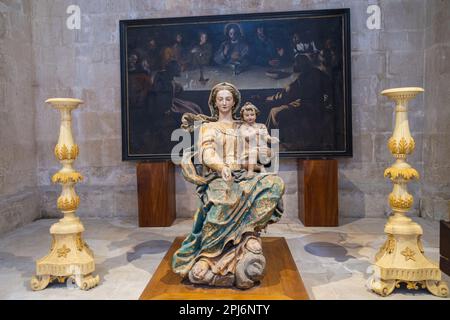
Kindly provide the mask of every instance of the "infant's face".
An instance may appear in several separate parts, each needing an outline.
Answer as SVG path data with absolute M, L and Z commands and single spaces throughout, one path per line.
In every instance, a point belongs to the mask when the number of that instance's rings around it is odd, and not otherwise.
M 243 113 L 243 118 L 244 122 L 251 125 L 255 123 L 256 119 L 256 115 L 254 110 L 245 110 Z

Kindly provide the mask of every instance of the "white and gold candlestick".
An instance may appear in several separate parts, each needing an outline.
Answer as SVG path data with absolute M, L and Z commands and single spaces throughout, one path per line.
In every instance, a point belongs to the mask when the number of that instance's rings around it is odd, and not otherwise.
M 375 257 L 375 265 L 376 277 L 372 278 L 370 285 L 372 290 L 383 296 L 391 294 L 395 288 L 399 288 L 402 282 L 409 289 L 427 288 L 432 294 L 442 297 L 448 296 L 448 288 L 446 283 L 441 280 L 441 273 L 438 266 L 430 261 L 425 257 L 421 238 L 423 231 L 420 225 L 410 219 L 406 214 L 411 208 L 413 203 L 413 196 L 407 192 L 407 183 L 411 180 L 420 178 L 418 172 L 406 162 L 406 157 L 414 151 L 415 143 L 411 136 L 409 128 L 407 109 L 408 101 L 414 98 L 419 93 L 424 92 L 422 88 L 409 87 L 384 90 L 380 93 L 396 102 L 395 115 L 395 126 L 393 135 L 388 142 L 388 148 L 396 159 L 395 163 L 390 167 L 386 169 L 384 175 L 392 180 L 394 185 L 393 190 L 389 195 L 389 203 L 393 213 L 389 218 L 384 230 L 388 238 Z
M 84 290 L 94 287 L 99 283 L 99 276 L 92 276 L 95 269 L 93 253 L 82 237 L 84 227 L 75 213 L 79 205 L 79 198 L 75 192 L 74 185 L 83 179 L 81 174 L 73 169 L 72 164 L 78 155 L 79 150 L 73 139 L 71 127 L 71 112 L 79 106 L 84 101 L 68 98 L 54 98 L 45 101 L 61 112 L 61 122 L 58 142 L 54 150 L 55 155 L 62 165 L 62 169 L 52 176 L 52 182 L 62 184 L 62 192 L 57 201 L 57 208 L 64 214 L 63 218 L 51 226 L 50 231 L 52 238 L 50 253 L 36 262 L 36 275 L 31 280 L 31 289 L 36 290 L 42 290 L 51 282 L 56 280 L 61 284 L 67 280 Z

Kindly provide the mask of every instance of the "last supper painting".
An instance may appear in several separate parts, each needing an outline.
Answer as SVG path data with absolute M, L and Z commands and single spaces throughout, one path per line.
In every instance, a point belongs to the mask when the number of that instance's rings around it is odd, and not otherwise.
M 350 42 L 348 10 L 332 10 L 328 11 L 257 14 L 121 21 L 122 114 L 123 159 L 169 159 L 171 150 L 178 141 L 171 141 L 171 132 L 180 126 L 182 114 L 188 112 L 196 114 L 205 113 L 209 92 L 213 86 L 222 81 L 231 82 L 241 89 L 243 100 L 255 104 L 260 110 L 259 121 L 265 123 L 269 130 L 278 130 L 281 139 L 280 150 L 281 157 L 352 156 L 350 72 L 349 51 Z

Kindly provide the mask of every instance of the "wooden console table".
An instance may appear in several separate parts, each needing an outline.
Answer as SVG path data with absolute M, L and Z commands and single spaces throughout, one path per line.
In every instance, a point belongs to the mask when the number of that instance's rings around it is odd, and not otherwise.
M 175 171 L 174 164 L 170 161 L 162 162 L 142 162 L 137 164 L 137 182 L 138 200 L 139 222 L 139 227 L 164 227 L 171 226 L 176 217 L 175 182 Z
M 329 159 L 331 160 L 298 160 L 298 202 L 299 218 L 305 226 L 328 227 L 333 227 L 338 226 L 338 171 L 337 160 Z

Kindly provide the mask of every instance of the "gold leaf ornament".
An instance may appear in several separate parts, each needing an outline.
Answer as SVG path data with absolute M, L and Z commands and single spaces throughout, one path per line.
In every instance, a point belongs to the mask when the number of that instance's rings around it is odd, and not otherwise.
M 79 148 L 77 144 L 73 144 L 70 148 L 64 144 L 65 145 L 61 145 L 57 144 L 55 147 L 54 152 L 56 158 L 61 161 L 64 160 L 75 160 L 77 157 L 79 153 Z
M 413 168 L 400 168 L 390 167 L 386 169 L 384 173 L 384 177 L 391 178 L 392 180 L 396 179 L 401 178 L 408 180 L 415 179 L 419 179 L 419 173 Z
M 62 196 L 60 196 L 57 201 L 57 207 L 58 209 L 66 211 L 75 210 L 78 208 L 80 200 L 78 196 L 77 196 L 70 198 L 66 198 Z
M 75 183 L 83 180 L 83 176 L 80 173 L 76 172 L 64 173 L 58 172 L 52 176 L 52 182 L 55 183 L 64 183 L 73 182 Z
M 415 142 L 413 138 L 409 138 L 408 142 L 405 137 L 402 137 L 399 142 L 393 137 L 391 137 L 388 141 L 388 147 L 392 154 L 398 154 L 396 155 L 403 154 L 410 154 L 414 151 L 415 147 Z
M 395 208 L 402 209 L 406 210 L 411 208 L 413 203 L 413 196 L 408 194 L 403 196 L 398 196 L 392 193 L 389 196 L 389 203 L 392 208 Z

